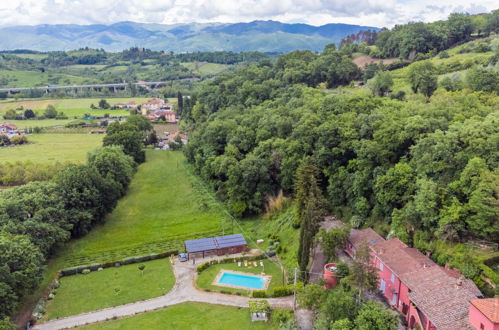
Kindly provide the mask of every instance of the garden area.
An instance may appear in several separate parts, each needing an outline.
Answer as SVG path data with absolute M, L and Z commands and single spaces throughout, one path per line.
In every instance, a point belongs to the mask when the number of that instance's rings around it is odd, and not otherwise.
M 200 330 L 231 329 L 279 329 L 279 320 L 276 319 L 266 323 L 262 322 L 251 322 L 250 313 L 248 308 L 241 308 L 189 302 L 173 306 L 167 308 L 130 317 L 88 325 L 80 328 L 86 330 L 134 329 L 195 329 Z
M 80 274 L 62 277 L 53 299 L 48 301 L 42 321 L 78 314 L 104 308 L 152 298 L 160 296 L 171 290 L 175 281 L 171 265 L 168 258 L 151 261 L 108 268 L 98 271 L 93 271 L 87 274 Z
M 200 272 L 197 279 L 196 284 L 198 287 L 207 291 L 215 291 L 223 293 L 227 293 L 243 295 L 251 295 L 251 291 L 244 289 L 240 289 L 216 285 L 213 284 L 220 271 L 224 270 L 262 275 L 262 274 L 271 276 L 271 279 L 267 289 L 268 294 L 273 293 L 274 289 L 286 285 L 285 275 L 281 270 L 280 265 L 276 262 L 265 259 L 266 260 L 248 261 L 244 261 L 232 263 L 213 264 Z M 262 262 L 264 266 L 260 266 Z

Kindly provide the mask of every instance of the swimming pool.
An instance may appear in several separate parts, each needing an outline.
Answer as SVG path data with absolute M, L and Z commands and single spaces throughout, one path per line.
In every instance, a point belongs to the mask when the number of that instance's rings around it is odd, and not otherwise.
M 267 285 L 268 279 L 264 276 L 244 274 L 235 272 L 223 271 L 217 278 L 214 284 L 218 285 L 236 288 L 249 289 L 264 289 Z

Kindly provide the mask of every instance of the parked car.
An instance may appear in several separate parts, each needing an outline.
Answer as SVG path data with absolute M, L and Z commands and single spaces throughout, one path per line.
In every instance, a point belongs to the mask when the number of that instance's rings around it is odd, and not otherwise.
M 188 261 L 188 257 L 186 253 L 180 253 L 178 256 L 180 262 L 184 262 Z

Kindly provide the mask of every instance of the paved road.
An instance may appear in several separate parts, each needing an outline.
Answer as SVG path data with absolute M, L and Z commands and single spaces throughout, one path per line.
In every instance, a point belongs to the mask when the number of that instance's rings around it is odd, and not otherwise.
M 248 307 L 249 298 L 240 296 L 205 292 L 197 289 L 194 284 L 196 277 L 196 265 L 193 265 L 189 262 L 179 263 L 177 261 L 173 267 L 176 283 L 172 290 L 163 296 L 147 300 L 95 311 L 54 320 L 33 326 L 33 329 L 41 330 L 64 329 L 107 320 L 116 317 L 123 317 L 154 310 L 186 302 L 196 302 L 241 307 Z M 293 304 L 293 297 L 284 297 L 267 299 L 271 307 L 288 308 L 292 308 Z

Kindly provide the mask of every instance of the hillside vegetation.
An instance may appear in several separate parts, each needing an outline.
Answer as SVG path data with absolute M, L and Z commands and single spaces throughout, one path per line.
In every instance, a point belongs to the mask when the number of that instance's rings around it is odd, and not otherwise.
M 191 129 L 191 139 L 184 151 L 187 158 L 237 217 L 263 213 L 271 199 L 282 191 L 291 196 L 297 192 L 296 173 L 300 165 L 306 163 L 319 169 L 319 186 L 327 200 L 325 208 L 357 227 L 373 226 L 384 235 L 394 235 L 423 251 L 434 251 L 433 256 L 438 263 L 461 268 L 465 276 L 473 279 L 488 294 L 493 294 L 483 281 L 498 281 L 497 276 L 481 264 L 488 252 L 474 250 L 473 242 L 483 240 L 491 245 L 499 240 L 499 179 L 497 149 L 499 138 L 499 99 L 497 92 L 499 48 L 494 33 L 497 29 L 489 31 L 490 36 L 455 46 L 471 39 L 473 21 L 466 15 L 451 15 L 450 19 L 442 23 L 444 39 L 451 40 L 441 48 L 430 46 L 431 52 L 412 47 L 408 53 L 415 53 L 416 62 L 402 61 L 387 65 L 369 65 L 362 71 L 352 64 L 350 57 L 364 45 L 345 44 L 339 51 L 330 45 L 319 55 L 304 51 L 281 56 L 275 64 L 263 63 L 226 74 L 206 84 L 195 97 L 196 103 L 187 112 Z M 445 74 L 461 74 L 460 84 L 446 81 Z M 367 80 L 367 88 L 352 87 L 352 80 Z M 386 32 L 396 35 L 397 31 L 412 28 L 410 24 Z M 487 16 L 489 20 L 497 19 L 497 11 Z

